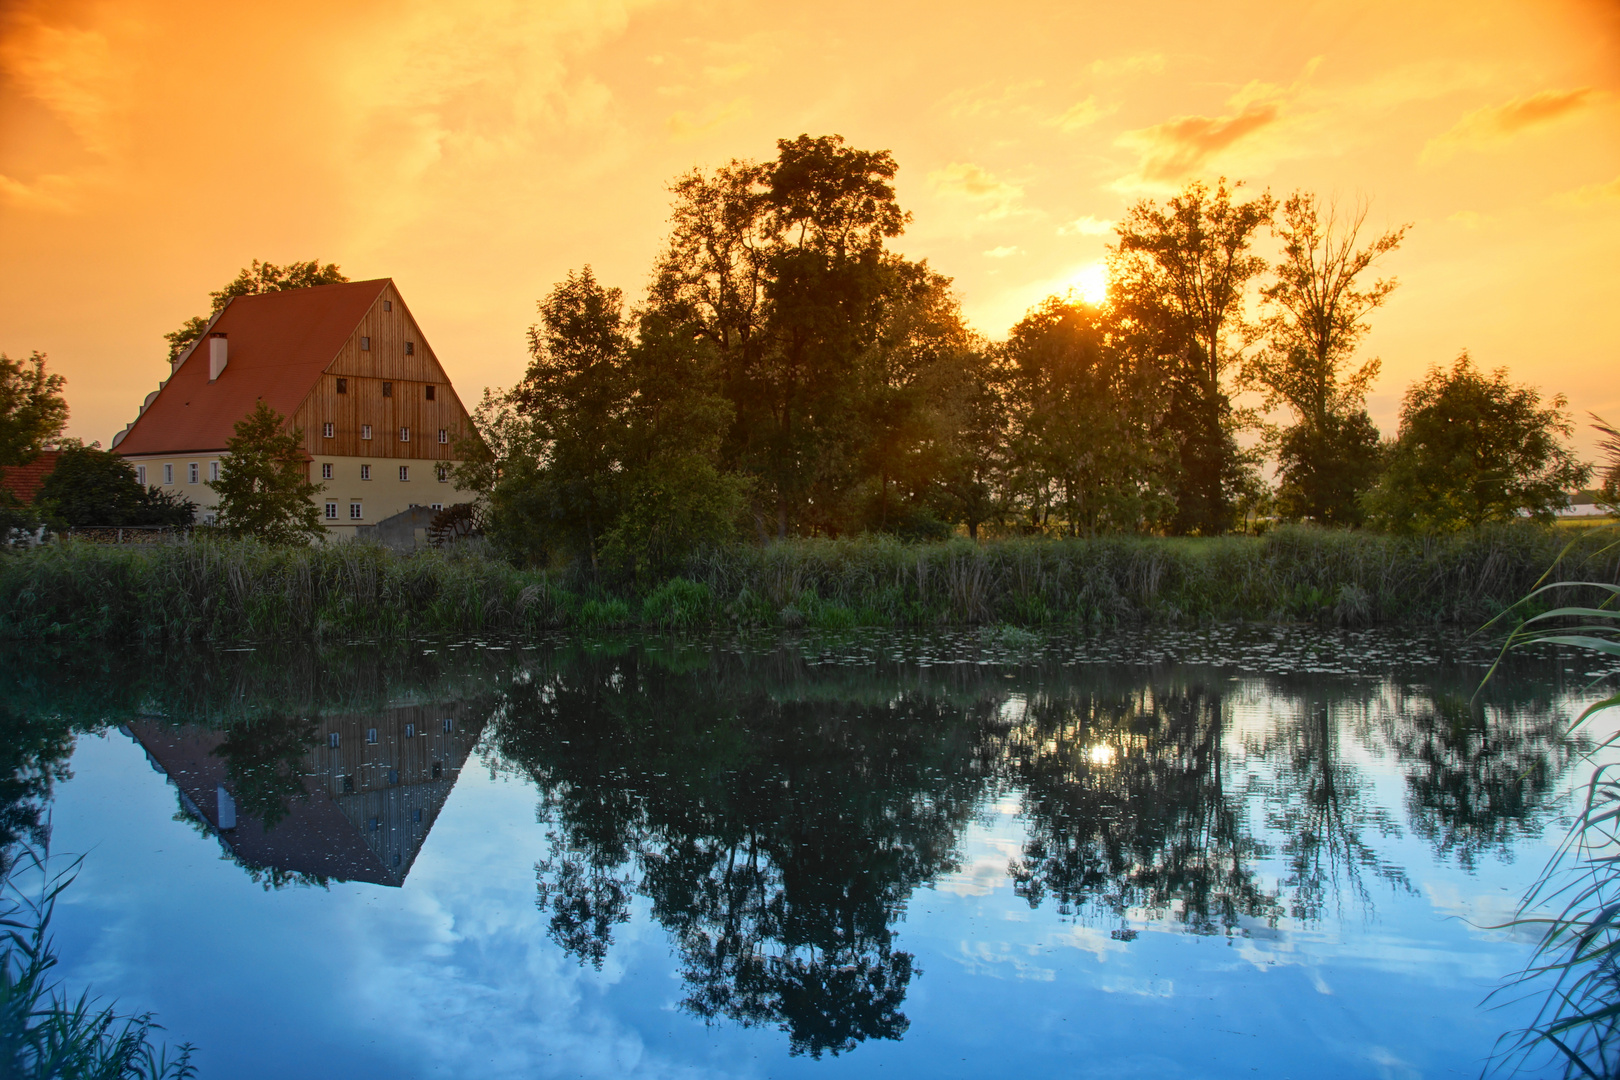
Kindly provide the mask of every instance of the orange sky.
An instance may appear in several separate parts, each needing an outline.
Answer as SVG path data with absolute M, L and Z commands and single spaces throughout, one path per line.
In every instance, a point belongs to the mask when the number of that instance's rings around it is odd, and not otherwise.
M 1222 173 L 1281 194 L 1298 187 L 1372 204 L 1371 227 L 1413 223 L 1408 241 L 1384 266 L 1402 282 L 1366 345 L 1385 365 L 1371 408 L 1390 432 L 1404 385 L 1466 346 L 1476 359 L 1620 422 L 1620 3 L 1542 0 L 1165 3 L 747 2 L 294 0 L 238 5 L 171 0 L 41 3 L 0 0 L 0 348 L 14 356 L 39 348 L 69 380 L 70 433 L 106 443 L 167 371 L 162 334 L 206 307 L 206 296 L 252 259 L 337 261 L 352 278 L 394 277 L 466 400 L 519 376 L 535 300 L 569 269 L 592 262 L 600 278 L 638 294 L 664 234 L 669 179 L 688 168 L 772 154 L 776 137 L 840 132 L 855 146 L 895 152 L 901 203 L 915 218 L 899 247 L 954 278 L 970 320 L 995 337 L 1045 294 L 1094 280 L 1110 225 L 1131 200 Z

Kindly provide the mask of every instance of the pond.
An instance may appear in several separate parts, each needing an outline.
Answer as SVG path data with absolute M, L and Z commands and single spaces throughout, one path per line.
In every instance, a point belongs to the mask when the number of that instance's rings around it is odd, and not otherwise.
M 0 819 L 13 837 L 48 818 L 53 859 L 84 855 L 53 925 L 66 982 L 157 1016 L 169 1041 L 196 1043 L 202 1077 L 812 1076 L 1415 1077 L 1479 1075 L 1502 1035 L 1530 1021 L 1536 1001 L 1485 997 L 1528 959 L 1532 933 L 1503 926 L 1564 835 L 1593 761 L 1570 724 L 1610 672 L 1553 652 L 1512 662 L 1475 695 L 1494 653 L 1488 641 L 1438 633 L 1227 627 L 1066 638 L 1001 629 L 928 635 L 870 631 L 824 637 L 359 643 L 322 649 L 16 650 L 0 655 L 7 776 Z

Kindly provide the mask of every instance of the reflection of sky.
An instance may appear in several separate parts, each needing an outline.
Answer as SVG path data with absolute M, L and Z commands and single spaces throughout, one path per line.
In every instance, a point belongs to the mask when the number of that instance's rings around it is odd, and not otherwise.
M 55 926 L 69 985 L 90 984 L 128 1009 L 155 1009 L 171 1040 L 197 1042 L 204 1076 L 767 1076 L 838 1073 L 960 1076 L 1077 1074 L 1108 1077 L 1473 1076 L 1498 1035 L 1523 1013 L 1477 1007 L 1498 978 L 1523 962 L 1525 944 L 1467 922 L 1499 920 L 1541 865 L 1546 849 L 1525 844 L 1512 864 L 1488 857 L 1471 876 L 1410 835 L 1365 837 L 1385 859 L 1409 870 L 1411 891 L 1369 878 L 1373 909 L 1346 900 L 1317 923 L 1247 924 L 1246 936 L 1198 938 L 1129 912 L 1134 941 L 1113 936 L 1120 923 L 1090 912 L 1064 921 L 1051 900 L 1035 910 L 1013 893 L 1006 868 L 1022 847 L 1024 823 L 1016 793 L 990 804 L 961 838 L 961 870 L 914 894 L 896 937 L 921 968 L 902 1009 L 912 1022 L 902 1042 L 871 1041 L 838 1059 L 789 1058 L 781 1033 L 697 1022 L 676 1008 L 682 993 L 670 940 L 641 905 L 620 929 L 601 973 L 578 966 L 547 939 L 544 915 L 535 909 L 534 862 L 546 854 L 545 827 L 535 820 L 536 792 L 525 782 L 470 766 L 459 781 L 401 890 L 360 884 L 265 892 L 187 824 L 174 821 L 175 795 L 127 739 L 83 738 L 54 810 L 56 852 L 90 852 Z M 1402 780 L 1393 763 L 1346 740 L 1373 803 L 1402 815 Z M 1237 711 L 1230 746 L 1269 723 L 1254 698 Z M 1255 866 L 1264 882 L 1287 874 L 1274 840 Z

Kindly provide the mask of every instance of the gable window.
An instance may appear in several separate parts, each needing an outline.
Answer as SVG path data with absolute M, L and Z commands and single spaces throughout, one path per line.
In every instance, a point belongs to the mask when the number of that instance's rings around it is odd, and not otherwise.
M 324 517 L 328 520 L 338 520 L 338 503 L 333 501 L 329 501 L 324 504 Z
M 404 442 L 410 442 L 410 431 L 409 427 L 401 427 L 399 430 L 399 441 Z
M 361 336 L 360 341 L 360 347 L 362 351 L 369 351 L 371 347 L 371 340 L 369 336 Z
M 425 386 L 425 400 L 436 400 L 436 386 L 430 384 Z
M 382 384 L 382 396 L 385 398 L 391 398 L 393 395 L 393 383 L 390 381 L 384 381 Z
M 188 464 L 188 483 L 195 484 L 199 482 L 199 466 L 197 462 L 193 462 Z
M 383 307 L 385 312 L 391 312 L 392 309 L 391 300 L 386 300 L 386 298 L 383 302 Z
M 147 484 L 146 465 L 136 465 L 136 475 L 137 483 L 143 487 Z
M 216 460 L 209 463 L 209 482 L 217 482 L 220 477 L 220 462 Z
M 451 733 L 453 729 L 453 722 L 452 718 L 444 718 L 442 721 L 443 729 L 444 733 Z
M 414 355 L 414 342 L 408 341 L 405 344 L 405 355 Z
M 333 479 L 333 463 L 327 462 L 322 464 L 322 479 Z
M 335 425 L 331 422 L 324 422 L 322 428 L 322 434 L 323 438 L 333 438 L 335 434 Z
M 370 464 L 361 464 L 361 479 L 368 482 L 371 478 L 371 468 Z
M 401 465 L 399 468 L 399 479 L 402 481 L 409 481 L 409 466 Z
M 349 508 L 350 512 L 349 516 L 351 520 L 357 520 L 363 518 L 362 503 L 358 501 L 352 501 Z
M 361 436 L 362 440 L 368 440 L 372 439 L 372 427 L 368 423 L 361 426 Z
M 447 429 L 438 429 L 438 443 L 442 445 L 449 442 Z
M 335 381 L 335 392 L 339 394 L 346 394 L 348 379 L 345 377 L 337 377 Z
M 415 734 L 415 724 L 406 724 L 405 735 L 406 738 L 413 738 Z
M 332 731 L 329 735 L 329 748 L 335 749 L 340 748 L 341 742 L 341 733 Z
M 174 483 L 173 474 L 173 465 L 170 463 L 165 463 L 163 467 L 163 472 L 164 478 L 163 483 L 166 485 L 171 485 Z
M 368 728 L 366 740 L 368 744 L 376 744 L 378 741 L 378 733 L 376 728 Z

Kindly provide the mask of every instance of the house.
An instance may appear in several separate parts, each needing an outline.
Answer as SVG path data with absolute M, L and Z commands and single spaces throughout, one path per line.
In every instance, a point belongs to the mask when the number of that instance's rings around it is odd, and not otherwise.
M 312 481 L 322 488 L 315 498 L 330 536 L 348 535 L 412 507 L 439 508 L 472 499 L 451 478 L 456 441 L 473 431 L 468 413 L 391 279 L 379 279 L 232 298 L 210 322 L 202 336 L 173 363 L 170 376 L 144 402 L 136 419 L 112 440 L 112 449 L 134 465 L 140 483 L 178 492 L 197 504 L 202 522 L 212 522 L 218 498 L 207 482 L 217 478 L 234 425 L 250 413 L 260 398 L 301 430 Z
M 60 450 L 48 449 L 43 451 L 32 461 L 25 465 L 9 467 L 0 467 L 0 489 L 10 493 L 19 504 L 26 506 L 31 504 L 44 481 L 55 469 L 60 454 Z
M 269 823 L 241 805 L 225 752 L 226 732 L 143 717 L 121 728 L 145 750 L 150 764 L 178 787 L 185 809 L 205 824 L 236 861 L 249 868 L 305 877 L 401 886 L 481 734 L 483 723 L 464 702 L 393 707 L 378 712 L 319 716 L 304 733 L 304 753 L 292 761 L 292 771 L 305 795 L 285 798 L 283 819 Z M 291 720 L 261 720 L 265 723 L 298 724 Z

